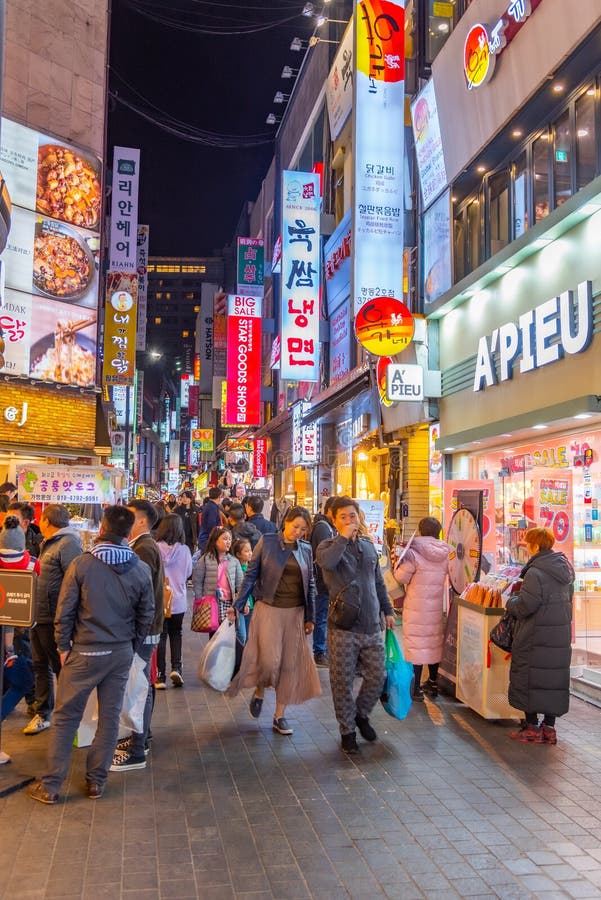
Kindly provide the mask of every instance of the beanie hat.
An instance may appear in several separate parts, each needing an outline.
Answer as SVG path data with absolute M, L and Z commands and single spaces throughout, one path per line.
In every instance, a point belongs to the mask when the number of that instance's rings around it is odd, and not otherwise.
M 4 521 L 4 525 L 0 533 L 0 560 L 5 563 L 10 563 L 19 562 L 23 557 L 25 550 L 25 535 L 16 516 L 7 516 Z

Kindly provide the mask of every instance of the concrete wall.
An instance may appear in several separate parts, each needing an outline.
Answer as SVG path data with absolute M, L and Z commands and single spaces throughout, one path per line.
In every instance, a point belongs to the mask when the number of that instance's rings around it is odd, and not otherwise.
M 102 155 L 103 147 L 108 5 L 106 0 L 7 0 L 5 59 L 3 90 L 3 114 L 37 130 L 49 133 L 89 148 Z
M 601 21 L 601 0 L 543 0 L 497 60 L 495 72 L 490 82 L 476 89 L 468 90 L 463 70 L 463 50 L 468 31 L 476 23 L 494 24 L 508 7 L 508 0 L 474 0 L 435 60 L 432 66 L 448 181 L 452 181 L 477 155 L 526 102 L 553 74 L 562 62 Z

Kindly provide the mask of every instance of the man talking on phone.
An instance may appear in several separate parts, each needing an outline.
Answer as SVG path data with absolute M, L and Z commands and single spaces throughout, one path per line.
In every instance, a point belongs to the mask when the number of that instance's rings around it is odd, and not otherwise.
M 340 727 L 342 751 L 348 754 L 357 754 L 356 727 L 365 740 L 374 741 L 378 737 L 369 720 L 369 715 L 380 697 L 385 677 L 385 657 L 382 630 L 382 615 L 388 629 L 394 626 L 393 611 L 380 569 L 378 555 L 373 542 L 359 533 L 360 521 L 358 503 L 349 497 L 336 497 L 331 507 L 333 523 L 338 535 L 324 541 L 317 548 L 316 559 L 329 592 L 330 602 L 328 622 L 328 651 L 330 682 L 336 717 Z M 362 674 L 362 684 L 356 701 L 353 695 L 353 684 L 358 666 Z

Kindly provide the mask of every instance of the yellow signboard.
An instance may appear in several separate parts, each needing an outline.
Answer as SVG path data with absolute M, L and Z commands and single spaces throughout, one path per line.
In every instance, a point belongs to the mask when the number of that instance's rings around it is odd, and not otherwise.
M 122 385 L 133 386 L 134 382 L 136 353 L 137 295 L 137 275 L 120 272 L 107 273 L 104 336 L 103 385 Z

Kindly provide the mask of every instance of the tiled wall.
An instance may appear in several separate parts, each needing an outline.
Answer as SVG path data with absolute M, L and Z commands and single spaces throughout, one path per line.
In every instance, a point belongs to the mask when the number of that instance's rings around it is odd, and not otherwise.
M 103 144 L 107 4 L 106 0 L 7 0 L 5 58 L 3 90 L 3 114 L 36 129 L 82 145 L 102 154 Z

